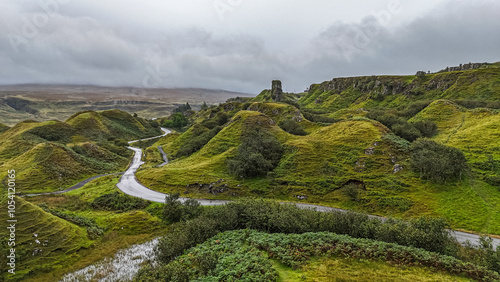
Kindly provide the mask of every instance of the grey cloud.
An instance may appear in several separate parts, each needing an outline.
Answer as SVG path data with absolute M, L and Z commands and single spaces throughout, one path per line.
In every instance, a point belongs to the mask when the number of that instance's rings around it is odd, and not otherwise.
M 297 30 L 297 41 L 282 43 L 281 38 L 289 38 L 295 34 L 292 27 L 300 28 L 301 19 L 295 24 L 292 16 L 278 17 L 275 24 L 281 27 L 253 33 L 251 25 L 239 32 L 221 31 L 194 19 L 191 24 L 172 24 L 175 18 L 154 24 L 143 22 L 136 16 L 124 22 L 125 15 L 105 17 L 104 13 L 83 4 L 61 6 L 57 13 L 51 14 L 48 22 L 37 30 L 36 35 L 20 43 L 18 53 L 11 44 L 12 34 L 21 34 L 25 19 L 31 19 L 41 11 L 33 4 L 7 2 L 0 15 L 4 22 L 0 27 L 0 84 L 21 83 L 72 83 L 117 86 L 145 86 L 158 87 L 200 87 L 226 89 L 256 93 L 269 86 L 270 80 L 281 79 L 287 91 L 301 91 L 310 84 L 340 76 L 384 74 L 411 74 L 419 70 L 437 70 L 446 66 L 473 61 L 494 61 L 499 60 L 497 51 L 500 41 L 497 35 L 500 27 L 496 14 L 500 9 L 500 2 L 483 0 L 472 3 L 464 1 L 447 2 L 414 19 L 404 22 L 395 17 L 388 23 L 379 23 L 374 17 L 369 15 L 356 22 L 332 19 L 331 24 L 322 29 Z M 273 32 L 286 30 L 289 24 L 288 34 L 274 36 Z M 205 5 L 212 9 L 210 2 L 204 1 Z M 115 17 L 121 21 L 114 22 Z

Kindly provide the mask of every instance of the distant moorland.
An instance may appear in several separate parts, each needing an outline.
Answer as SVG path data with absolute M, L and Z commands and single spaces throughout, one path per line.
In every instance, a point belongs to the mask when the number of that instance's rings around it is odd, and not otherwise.
M 125 87 L 117 88 L 81 85 L 13 85 L 9 86 L 0 86 L 0 123 L 13 125 L 24 120 L 31 119 L 39 121 L 55 120 L 64 120 L 76 112 L 86 110 L 101 110 L 118 109 L 132 113 L 136 113 L 145 118 L 163 117 L 179 105 L 187 102 L 191 103 L 193 107 L 198 108 L 204 101 L 208 104 L 217 104 L 223 102 L 232 97 L 239 96 L 249 96 L 248 94 L 221 90 L 199 89 L 194 88 L 164 89 L 148 89 Z

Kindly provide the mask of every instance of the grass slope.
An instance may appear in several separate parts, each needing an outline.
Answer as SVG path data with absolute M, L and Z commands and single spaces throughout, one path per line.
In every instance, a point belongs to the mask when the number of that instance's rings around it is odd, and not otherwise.
M 14 281 L 38 272 L 47 272 L 59 269 L 66 263 L 75 259 L 75 255 L 79 250 L 89 248 L 92 243 L 87 237 L 86 230 L 57 217 L 47 213 L 40 208 L 20 198 L 16 198 L 16 218 L 18 222 L 16 224 L 16 246 L 15 246 L 17 258 L 16 269 L 16 276 L 11 276 L 4 270 L 2 274 L 4 281 Z M 7 211 L 1 213 L 0 218 L 5 223 L 7 219 Z M 3 240 L 2 245 L 2 253 L 7 254 L 7 244 Z M 1 256 L 0 263 L 5 266 L 6 264 L 6 256 Z M 6 207 L 6 199 L 1 200 L 2 206 Z M 5 240 L 6 236 L 1 239 Z
M 41 122 L 27 121 L 18 124 L 0 134 L 0 179 L 5 179 L 7 170 L 16 169 L 21 192 L 26 193 L 48 192 L 62 190 L 90 176 L 102 173 L 122 171 L 126 168 L 132 153 L 124 147 L 117 146 L 115 140 L 127 140 L 159 135 L 159 129 L 152 127 L 147 121 L 118 110 L 107 110 L 109 111 L 97 112 L 89 111 L 73 115 L 67 122 L 53 121 Z
M 64 194 L 56 195 L 47 195 L 27 198 L 28 201 L 21 199 L 22 205 L 18 202 L 21 213 L 17 214 L 17 218 L 22 227 L 18 232 L 24 243 L 19 247 L 19 251 L 25 253 L 19 260 L 24 262 L 18 267 L 25 280 L 34 281 L 57 281 L 65 274 L 85 267 L 107 257 L 113 256 L 118 250 L 153 239 L 165 231 L 165 227 L 157 217 L 152 215 L 158 208 L 158 204 L 152 204 L 144 210 L 132 210 L 125 212 L 112 210 L 106 211 L 96 210 L 91 207 L 91 203 L 100 196 L 120 191 L 115 186 L 121 176 L 107 176 L 92 181 L 81 188 Z M 93 220 L 98 226 L 104 230 L 104 234 L 92 240 L 88 239 L 86 228 L 77 226 L 65 220 L 45 212 L 36 205 L 44 205 L 52 210 L 56 210 Z M 38 245 L 33 241 L 39 239 L 43 244 L 47 238 L 49 241 L 47 245 Z M 37 247 L 43 251 L 32 257 L 33 250 Z M 6 220 L 5 215 L 2 211 L 2 220 Z M 38 237 L 34 238 L 33 233 L 37 233 Z M 21 275 L 14 278 L 19 279 Z
M 500 63 L 495 63 L 475 70 L 448 72 L 429 74 L 420 77 L 414 76 L 380 76 L 360 77 L 338 78 L 318 84 L 313 84 L 307 93 L 299 100 L 299 104 L 304 108 L 322 112 L 333 112 L 348 108 L 352 109 L 382 107 L 394 108 L 413 101 L 421 101 L 441 99 L 494 101 L 500 100 Z

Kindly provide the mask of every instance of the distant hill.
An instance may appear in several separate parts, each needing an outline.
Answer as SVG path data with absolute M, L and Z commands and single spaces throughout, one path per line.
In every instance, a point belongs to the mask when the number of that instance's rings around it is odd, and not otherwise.
M 209 105 L 223 103 L 228 99 L 236 96 L 247 97 L 253 96 L 245 93 L 221 90 L 191 88 L 155 89 L 147 89 L 124 87 L 106 87 L 83 85 L 7 85 L 0 87 L 0 122 L 9 125 L 13 125 L 24 120 L 31 119 L 39 121 L 44 121 L 53 119 L 64 120 L 76 112 L 86 110 L 103 111 L 101 110 L 119 109 L 131 113 L 136 113 L 145 118 L 159 118 L 167 115 L 179 105 L 188 102 L 197 109 L 205 102 Z
M 28 121 L 22 122 L 6 130 L 0 134 L 0 179 L 6 177 L 7 170 L 16 169 L 16 179 L 20 185 L 20 192 L 24 193 L 47 192 L 61 190 L 68 188 L 79 180 L 100 173 L 123 171 L 128 164 L 132 152 L 122 146 L 127 144 L 125 140 L 135 139 L 159 135 L 161 131 L 143 119 L 118 110 L 109 110 L 100 112 L 88 111 L 76 113 L 65 122 L 57 121 L 48 121 L 44 122 Z

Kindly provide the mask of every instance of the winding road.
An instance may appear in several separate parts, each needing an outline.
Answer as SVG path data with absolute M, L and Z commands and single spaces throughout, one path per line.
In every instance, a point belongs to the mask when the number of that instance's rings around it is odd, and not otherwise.
M 166 154 L 163 149 L 162 146 L 159 146 L 157 147 L 162 156 L 162 157 L 164 161 L 163 163 L 157 166 L 158 167 L 162 167 L 168 164 L 169 162 L 169 161 Z
M 156 202 L 164 203 L 166 194 L 161 193 L 150 189 L 138 182 L 135 176 L 136 172 L 144 162 L 142 160 L 142 149 L 130 146 L 127 148 L 135 152 L 133 159 L 129 167 L 122 176 L 117 186 L 121 191 L 129 195 Z M 222 205 L 230 201 L 197 199 L 201 205 L 208 206 Z M 170 133 L 171 131 L 165 128 L 161 128 L 164 134 L 160 136 L 144 139 L 131 141 L 129 144 L 140 141 L 150 140 L 156 138 L 162 137 Z M 188 198 L 181 198 L 179 199 L 182 203 Z

